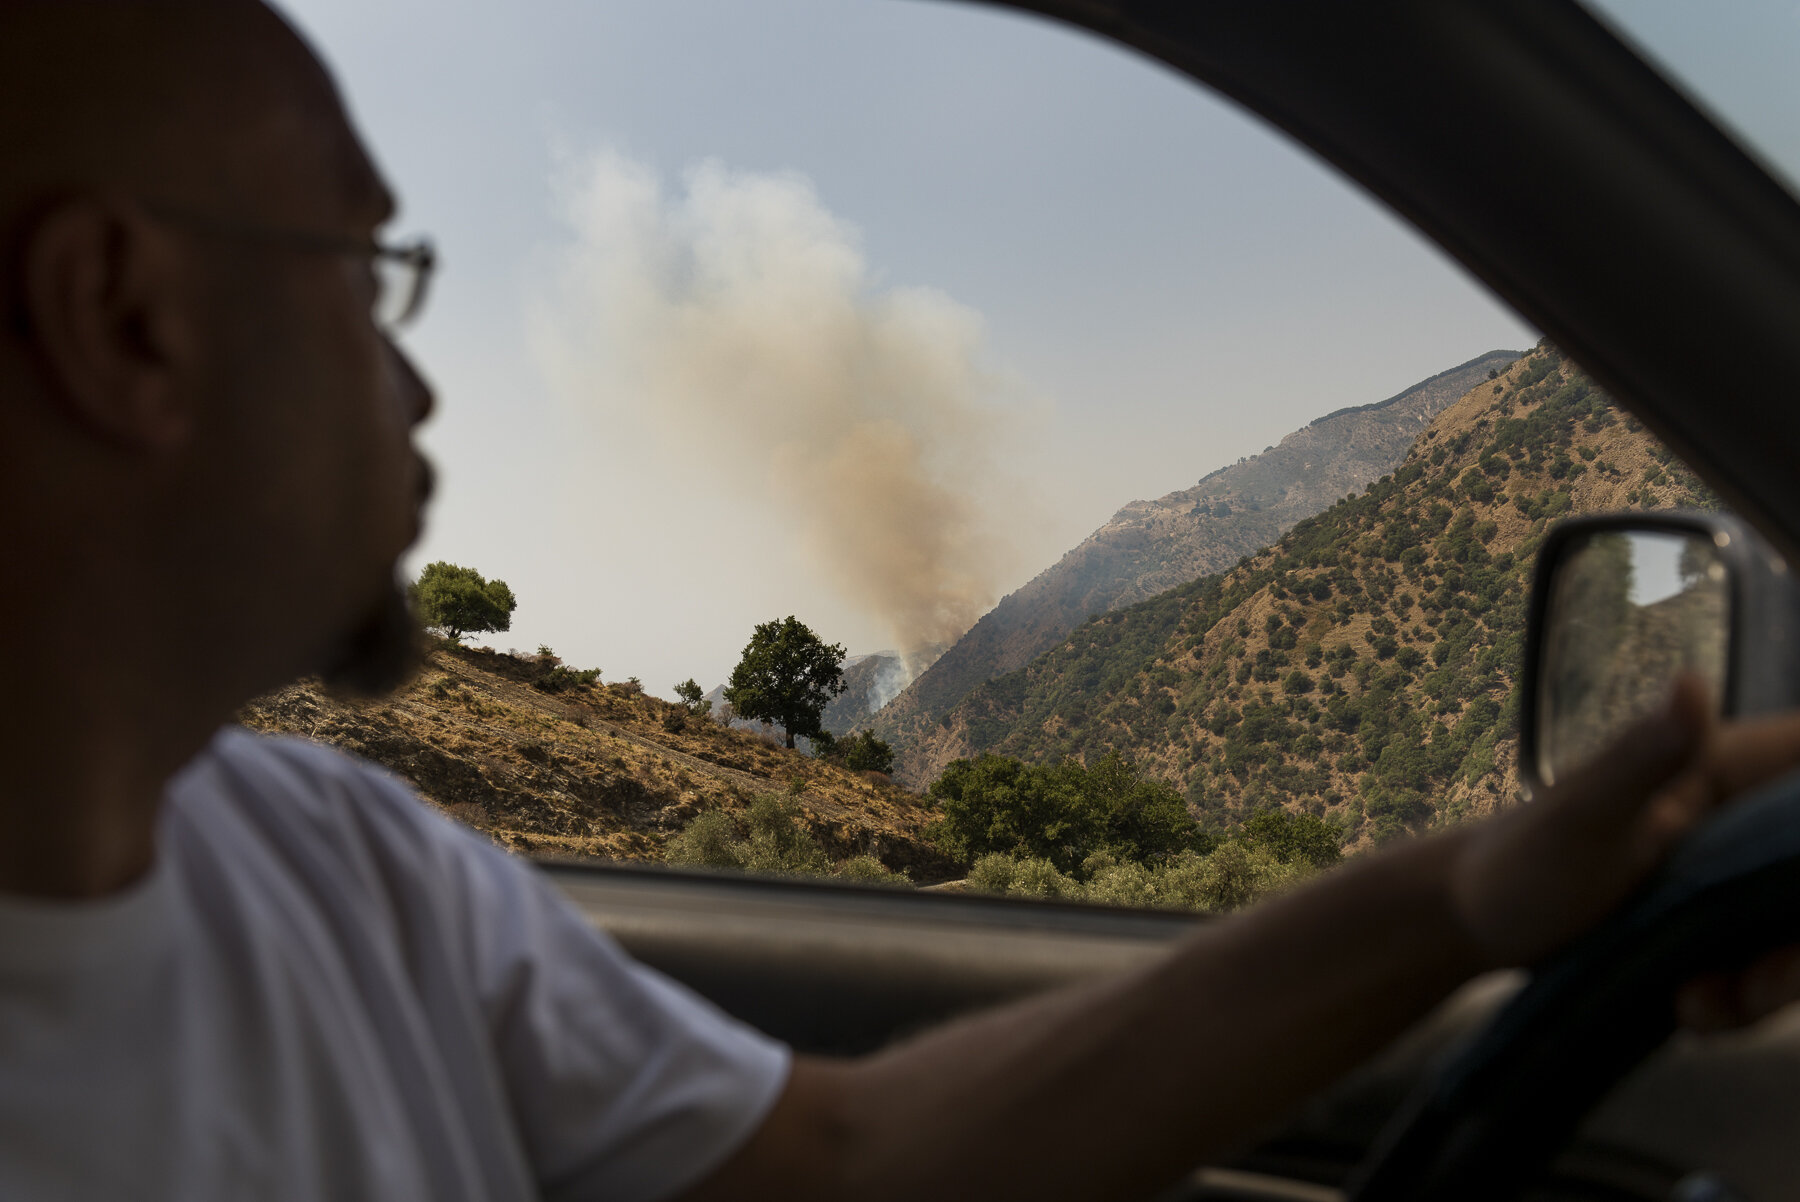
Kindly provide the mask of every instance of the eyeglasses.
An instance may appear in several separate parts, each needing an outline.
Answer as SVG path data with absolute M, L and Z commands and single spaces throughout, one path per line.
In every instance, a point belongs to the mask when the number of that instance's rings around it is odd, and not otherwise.
M 262 242 L 306 252 L 367 257 L 374 273 L 376 286 L 372 315 L 377 325 L 387 331 L 395 331 L 411 322 L 422 308 L 437 261 L 433 243 L 422 237 L 403 244 L 388 244 L 310 232 L 274 228 L 198 213 L 158 203 L 145 203 L 145 209 L 157 218 L 204 234 Z

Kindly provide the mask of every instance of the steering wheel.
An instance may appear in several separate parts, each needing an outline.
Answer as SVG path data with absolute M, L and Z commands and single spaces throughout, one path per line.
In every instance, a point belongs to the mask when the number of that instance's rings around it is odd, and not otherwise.
M 1541 1174 L 1588 1113 L 1625 1074 L 1660 1046 L 1674 1030 L 1673 995 L 1681 984 L 1701 974 L 1743 968 L 1764 952 L 1800 942 L 1800 773 L 1793 774 L 1726 808 L 1690 835 L 1626 909 L 1538 967 L 1529 983 L 1482 1032 L 1408 1102 L 1351 1181 L 1351 1202 L 1509 1202 Z

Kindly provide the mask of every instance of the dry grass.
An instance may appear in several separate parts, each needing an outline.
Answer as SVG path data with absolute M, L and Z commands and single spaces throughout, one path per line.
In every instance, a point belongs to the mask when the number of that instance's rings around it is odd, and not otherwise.
M 834 860 L 871 853 L 892 869 L 909 869 L 917 880 L 939 879 L 949 867 L 921 835 L 930 817 L 919 797 L 880 777 L 827 765 L 707 719 L 689 718 L 675 731 L 664 723 L 672 705 L 622 685 L 587 685 L 550 695 L 532 686 L 547 669 L 533 659 L 445 645 L 435 649 L 416 681 L 378 703 L 352 703 L 330 697 L 313 681 L 302 681 L 247 705 L 239 719 L 253 729 L 303 736 L 369 758 L 406 778 L 427 802 L 506 847 L 536 854 L 659 861 L 665 841 L 706 808 L 741 812 L 757 794 L 797 792 L 803 820 Z

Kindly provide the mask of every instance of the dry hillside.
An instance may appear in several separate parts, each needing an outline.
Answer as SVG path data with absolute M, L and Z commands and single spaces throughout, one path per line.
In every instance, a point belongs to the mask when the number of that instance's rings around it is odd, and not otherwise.
M 920 836 L 928 815 L 917 797 L 876 774 L 860 774 L 811 759 L 644 694 L 633 685 L 581 684 L 538 659 L 444 645 L 431 652 L 426 669 L 412 684 L 379 702 L 351 703 L 328 697 L 315 683 L 301 682 L 246 706 L 240 720 L 254 729 L 309 737 L 371 759 L 408 779 L 427 801 L 511 848 L 541 854 L 656 861 L 667 839 L 705 809 L 739 814 L 759 794 L 793 795 L 805 825 L 835 861 L 867 854 L 922 881 L 942 877 L 948 865 Z
M 1331 816 L 1354 844 L 1488 811 L 1516 791 L 1517 671 L 1523 643 L 1524 601 L 1532 554 L 1547 524 L 1567 513 L 1712 504 L 1708 492 L 1643 428 L 1612 405 L 1551 347 L 1539 347 L 1491 383 L 1482 382 L 1432 423 L 1394 474 L 1296 526 L 1276 544 L 1227 571 L 1089 622 L 1023 670 L 990 681 L 902 753 L 901 775 L 914 782 L 929 781 L 951 759 L 991 751 L 1038 762 L 1118 751 L 1184 790 L 1194 808 L 1220 825 L 1269 804 Z

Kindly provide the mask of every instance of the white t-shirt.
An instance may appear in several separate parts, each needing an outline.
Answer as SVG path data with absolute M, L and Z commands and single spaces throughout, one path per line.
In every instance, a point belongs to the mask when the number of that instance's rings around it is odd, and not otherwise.
M 323 747 L 226 730 L 169 785 L 154 870 L 126 892 L 95 903 L 63 904 L 0 896 L 0 1199 L 305 1199 L 384 1202 L 663 1197 L 697 1181 L 754 1132 L 786 1081 L 788 1051 L 627 957 L 581 918 L 536 872 L 431 812 L 391 776 Z

